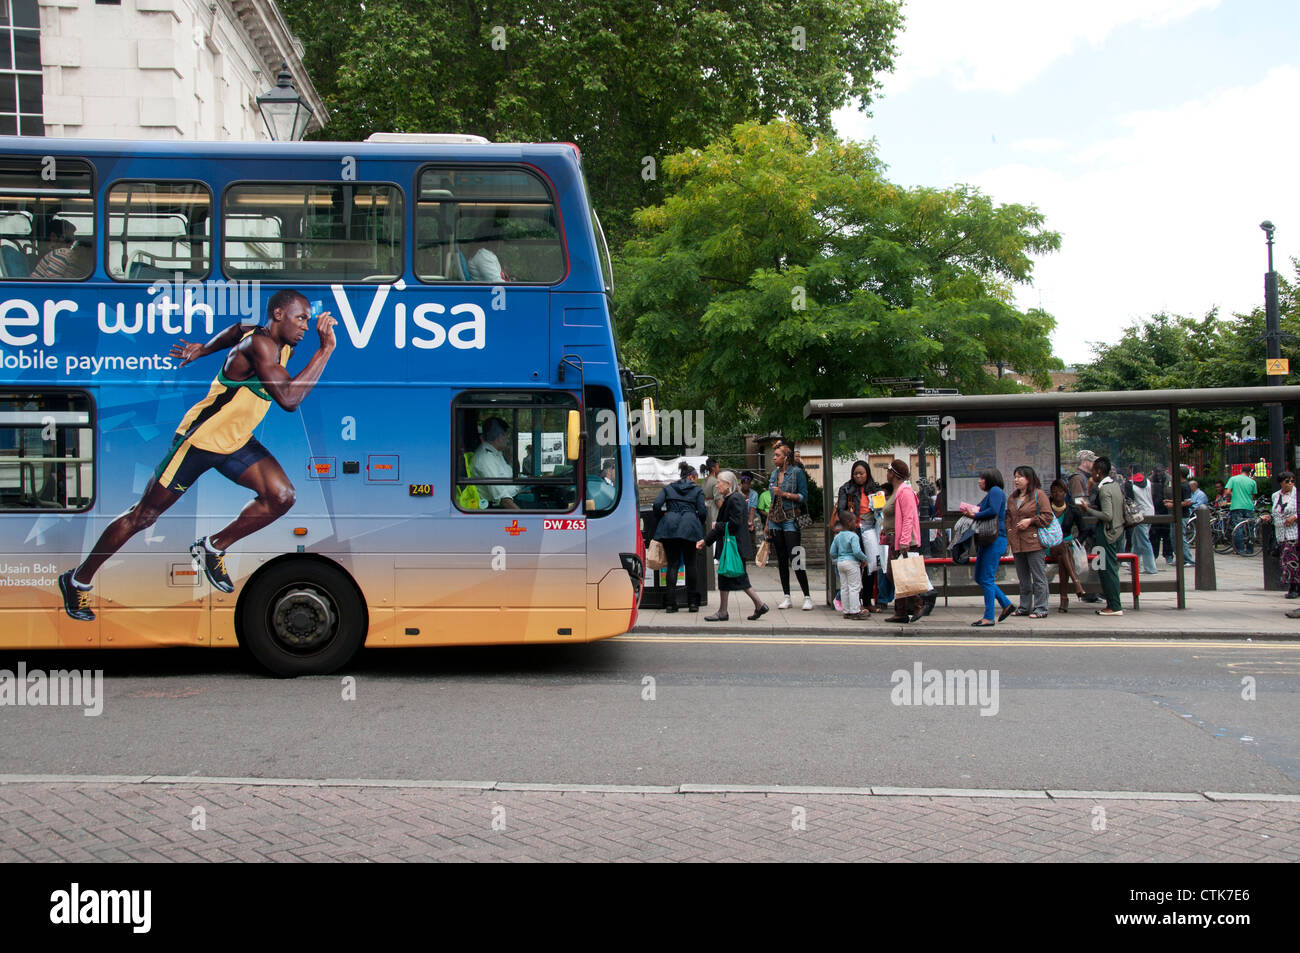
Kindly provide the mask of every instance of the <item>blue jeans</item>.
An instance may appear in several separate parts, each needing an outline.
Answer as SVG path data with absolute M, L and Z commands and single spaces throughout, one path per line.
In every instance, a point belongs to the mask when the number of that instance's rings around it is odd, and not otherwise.
M 1011 605 L 1010 601 L 995 583 L 995 576 L 1001 557 L 1005 554 L 1007 547 L 1006 536 L 998 536 L 992 543 L 978 548 L 975 566 L 975 581 L 983 588 L 985 605 L 984 619 L 994 621 L 994 604 L 1004 607 Z
M 1180 521 L 1180 525 L 1181 531 L 1179 535 L 1179 544 L 1185 564 L 1195 565 L 1194 559 L 1192 558 L 1190 548 L 1186 541 L 1186 535 L 1187 527 L 1190 517 L 1183 517 Z
M 1150 532 L 1152 527 L 1147 523 L 1143 522 L 1132 527 L 1131 539 L 1133 550 L 1139 557 L 1141 572 L 1146 573 L 1154 573 L 1158 571 L 1154 553 L 1150 540 Z
M 1239 555 L 1253 554 L 1253 545 L 1247 549 L 1245 545 L 1245 534 L 1236 532 L 1238 525 L 1250 516 L 1251 510 L 1230 510 L 1229 517 L 1229 523 L 1235 552 Z

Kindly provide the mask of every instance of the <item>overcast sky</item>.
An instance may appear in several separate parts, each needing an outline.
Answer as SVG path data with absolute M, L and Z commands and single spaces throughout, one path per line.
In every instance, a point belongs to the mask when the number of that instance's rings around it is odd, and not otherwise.
M 851 109 L 837 114 L 836 127 L 847 138 L 876 141 L 890 180 L 906 186 L 973 184 L 1000 203 L 1035 204 L 1062 238 L 1062 250 L 1037 261 L 1032 283 L 1016 292 L 1019 307 L 1041 306 L 1057 318 L 1054 352 L 1069 364 L 1091 360 L 1090 342 L 1111 342 L 1134 320 L 1162 311 L 1199 317 L 1215 306 L 1224 314 L 1248 310 L 1262 301 L 1267 244 L 1258 223 L 1269 218 L 1277 227 L 1274 261 L 1279 273 L 1294 274 L 1289 259 L 1300 254 L 1300 0 L 979 0 L 907 0 L 897 62 L 870 119 Z

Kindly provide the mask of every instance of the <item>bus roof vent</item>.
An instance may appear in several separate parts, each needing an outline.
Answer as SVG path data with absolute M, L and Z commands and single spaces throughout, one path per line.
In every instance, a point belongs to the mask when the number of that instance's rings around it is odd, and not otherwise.
M 484 144 L 490 141 L 482 136 L 468 134 L 440 133 L 408 133 L 376 132 L 367 137 L 366 142 L 376 143 L 439 144 Z

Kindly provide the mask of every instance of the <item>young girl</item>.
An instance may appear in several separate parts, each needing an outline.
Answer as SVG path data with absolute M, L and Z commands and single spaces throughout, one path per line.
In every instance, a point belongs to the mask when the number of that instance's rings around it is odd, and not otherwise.
M 833 538 L 829 556 L 835 563 L 839 573 L 844 618 L 859 620 L 863 618 L 859 596 L 861 588 L 861 571 L 868 561 L 861 546 L 858 531 L 850 525 L 856 518 L 850 513 L 841 513 L 841 530 Z

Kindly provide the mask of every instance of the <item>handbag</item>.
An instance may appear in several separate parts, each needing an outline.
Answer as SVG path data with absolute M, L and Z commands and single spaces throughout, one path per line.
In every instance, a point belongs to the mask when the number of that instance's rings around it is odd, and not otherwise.
M 755 565 L 761 569 L 766 566 L 770 553 L 770 545 L 769 541 L 765 539 L 759 547 L 755 557 Z
M 995 516 L 973 521 L 975 539 L 978 545 L 985 546 L 992 544 L 998 538 L 998 520 Z
M 659 540 L 652 540 L 646 548 L 646 568 L 652 570 L 660 570 L 666 568 L 667 561 L 665 548 Z
M 795 521 L 797 528 L 801 530 L 806 529 L 812 525 L 812 519 L 805 507 L 799 506 L 795 506 Z
M 718 576 L 733 577 L 739 577 L 745 574 L 744 562 L 740 554 L 736 538 L 730 535 L 729 525 L 724 524 L 724 539 L 717 570 Z
M 902 598 L 925 595 L 931 588 L 925 569 L 925 560 L 918 555 L 908 558 L 908 553 L 891 560 L 895 595 Z

